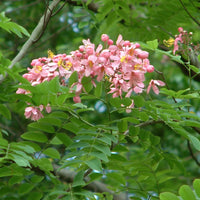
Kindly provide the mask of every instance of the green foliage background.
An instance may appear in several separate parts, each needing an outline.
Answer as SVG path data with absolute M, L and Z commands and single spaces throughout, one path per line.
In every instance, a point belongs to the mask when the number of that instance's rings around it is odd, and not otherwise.
M 200 2 L 187 0 L 180 1 L 158 0 L 83 0 L 61 1 L 53 12 L 55 14 L 51 19 L 39 38 L 27 51 L 24 57 L 12 68 L 7 68 L 32 33 L 51 1 L 18 1 L 7 0 L 0 3 L 0 73 L 5 77 L 0 84 L 0 196 L 2 200 L 26 199 L 30 200 L 45 199 L 120 199 L 179 199 L 190 200 L 199 198 L 200 149 L 199 132 L 200 125 L 199 106 L 199 80 L 194 80 L 188 76 L 184 75 L 181 65 L 184 61 L 179 56 L 173 56 L 169 49 L 165 49 L 162 41 L 177 33 L 177 28 L 181 26 L 186 30 L 193 32 L 193 44 L 199 43 L 200 38 L 199 25 L 194 20 L 200 21 Z M 90 93 L 82 96 L 82 103 L 74 104 L 68 88 L 60 86 L 57 78 L 34 87 L 21 77 L 34 58 L 47 56 L 47 50 L 51 49 L 55 54 L 62 53 L 67 53 L 78 48 L 82 40 L 88 38 L 97 45 L 100 41 L 100 36 L 104 33 L 108 34 L 115 42 L 117 35 L 122 34 L 124 39 L 132 41 L 138 41 L 144 49 L 150 51 L 150 61 L 161 74 L 155 73 L 153 79 L 160 79 L 166 82 L 168 87 L 161 89 L 159 97 L 153 94 L 147 95 L 143 94 L 134 96 L 135 108 L 131 113 L 127 114 L 120 104 L 130 105 L 130 99 L 113 98 L 106 93 L 106 83 L 98 83 L 97 88 L 91 88 L 84 84 Z M 24 117 L 25 102 L 31 102 L 37 105 L 51 103 L 53 112 L 36 122 L 32 122 Z M 28 96 L 15 94 L 20 82 L 22 87 L 28 89 L 32 92 L 32 99 Z M 163 55 L 167 55 L 171 58 L 163 61 Z M 193 69 L 199 74 L 199 68 L 194 65 Z M 146 84 L 152 77 L 146 76 Z M 76 80 L 71 79 L 71 84 Z M 91 185 L 96 185 L 96 190 Z M 173 98 L 177 100 L 176 104 Z

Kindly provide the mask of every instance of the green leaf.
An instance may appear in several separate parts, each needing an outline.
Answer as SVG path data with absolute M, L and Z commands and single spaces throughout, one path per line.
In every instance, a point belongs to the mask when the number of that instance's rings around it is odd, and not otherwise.
M 195 179 L 193 182 L 193 187 L 198 197 L 200 198 L 200 179 Z
M 95 158 L 96 159 L 92 159 L 84 162 L 86 163 L 84 164 L 88 165 L 88 167 L 94 170 L 101 171 L 102 169 L 101 163 L 99 159 Z
M 38 192 L 32 191 L 29 195 L 27 199 L 28 200 L 41 200 L 43 196 L 43 192 L 41 191 L 36 191 Z
M 59 196 L 62 195 L 68 195 L 69 193 L 69 192 L 61 190 L 58 190 L 57 188 L 57 190 L 49 193 L 48 196 L 59 195 Z M 68 199 L 67 198 L 67 200 L 68 200 Z
M 147 44 L 150 49 L 155 50 L 158 48 L 158 40 L 156 39 L 152 41 L 147 41 Z
M 12 176 L 9 180 L 9 182 L 8 182 L 10 186 L 11 186 L 17 183 L 19 183 L 25 178 L 22 176 Z
M 102 161 L 107 162 L 109 161 L 107 156 L 105 156 L 107 155 L 101 152 L 96 151 L 92 151 L 90 154 L 90 155 L 102 160 Z
M 43 133 L 39 131 L 30 131 L 26 132 L 22 135 L 20 136 L 24 139 L 38 142 L 42 142 L 43 143 L 48 141 L 48 140 L 47 136 Z
M 47 172 L 52 171 L 53 171 L 53 167 L 52 164 L 48 158 L 42 158 L 40 159 L 36 159 L 32 161 L 32 163 L 36 168 L 38 165 L 39 168 L 48 174 L 50 174 Z
M 47 149 L 43 151 L 43 153 L 52 158 L 59 159 L 60 159 L 60 154 L 56 149 L 52 148 L 47 148 Z
M 111 105 L 118 108 L 121 107 L 121 99 L 117 97 L 115 98 L 111 98 L 110 101 Z
M 0 177 L 11 176 L 22 176 L 23 172 L 22 174 L 21 166 L 20 168 L 17 164 L 11 164 L 13 165 L 2 167 L 0 167 Z
M 64 112 L 59 111 L 55 111 L 55 112 L 50 113 L 49 116 L 50 117 L 58 118 L 65 119 L 65 120 L 68 119 L 68 115 Z
M 35 176 L 31 177 L 31 182 L 36 183 L 37 183 L 41 182 L 44 178 L 44 176 L 34 175 Z
M 10 19 L 5 16 L 5 12 L 1 12 L 0 15 L 0 27 L 4 29 L 5 30 L 10 33 L 11 32 L 15 33 L 18 37 L 22 37 L 22 34 L 20 33 L 22 33 L 27 36 L 30 37 L 30 35 L 27 30 L 23 27 L 13 22 L 10 22 Z
M 26 194 L 30 192 L 34 187 L 34 185 L 30 183 L 23 183 L 25 184 L 21 184 L 18 191 L 20 194 Z
M 78 81 L 78 74 L 75 70 L 71 75 L 69 79 L 69 86 L 72 86 L 72 84 Z
M 200 55 L 199 53 L 198 57 L 199 63 L 200 61 Z
M 57 99 L 56 103 L 60 106 L 62 106 L 67 98 L 69 98 L 71 94 L 69 93 L 65 94 L 60 94 L 57 98 Z
M 115 183 L 126 185 L 126 181 L 123 175 L 118 172 L 116 173 L 117 172 L 112 172 L 107 174 L 108 177 L 113 179 Z
M 94 144 L 94 146 L 93 144 L 94 148 L 103 153 L 106 155 L 110 156 L 111 154 L 109 147 L 105 145 L 101 144 Z
M 67 147 L 71 144 L 72 144 L 72 140 L 71 139 L 67 134 L 68 133 L 57 133 L 56 136 L 61 140 L 63 144 Z
M 94 93 L 95 96 L 99 98 L 101 97 L 102 93 L 102 89 L 103 85 L 102 87 L 102 82 L 98 82 L 100 83 L 97 83 Z
M 199 94 L 196 92 L 193 93 L 184 95 L 181 95 L 177 98 L 184 99 L 199 99 L 200 95 L 199 97 Z
M 2 138 L 0 138 L 0 147 L 4 146 L 7 147 L 8 145 L 8 141 Z
M 176 92 L 172 90 L 169 90 L 165 88 L 161 88 L 160 90 L 160 94 L 164 94 L 170 96 L 174 96 L 172 97 L 176 96 Z
M 193 65 L 189 65 L 189 68 L 193 70 L 196 74 L 199 74 L 200 73 L 200 69 L 196 67 Z
M 46 83 L 48 83 L 49 92 L 50 90 L 53 94 L 54 93 L 60 92 L 60 87 L 61 89 L 59 78 L 58 76 L 54 78 L 50 81 Z
M 126 120 L 122 119 L 118 122 L 118 126 L 119 132 L 124 132 L 128 129 L 128 125 Z
M 179 200 L 179 198 L 174 194 L 170 192 L 164 192 L 160 194 L 160 200 Z
M 122 103 L 125 107 L 130 106 L 132 102 L 130 98 L 122 98 L 121 101 L 121 105 Z
M 11 114 L 9 110 L 4 104 L 0 104 L 0 114 L 1 114 L 8 119 L 11 119 Z
M 82 84 L 86 92 L 88 93 L 92 90 L 93 86 L 91 81 L 91 77 L 89 76 L 90 77 L 86 77 L 84 76 L 81 81 Z
M 184 126 L 193 127 L 200 127 L 200 123 L 196 121 L 190 120 L 183 120 L 185 121 L 181 121 L 180 124 L 180 125 Z
M 81 29 L 88 26 L 89 24 L 89 22 L 87 21 L 80 21 L 78 25 L 78 28 Z
M 188 137 L 191 142 L 196 150 L 200 151 L 200 143 L 199 139 L 194 136 L 190 134 L 188 134 Z
M 54 133 L 55 131 L 54 127 L 47 123 L 38 122 L 34 122 L 28 125 L 30 127 L 28 128 L 38 129 L 48 133 Z
M 90 183 L 101 178 L 102 176 L 102 174 L 100 173 L 92 173 L 88 176 L 90 177 L 89 183 Z M 87 181 L 87 183 L 88 183 L 88 182 Z
M 145 103 L 144 98 L 142 96 L 136 95 L 138 96 L 134 96 L 134 102 L 135 106 L 139 107 L 143 107 Z
M 85 183 L 83 179 L 84 179 L 84 171 L 79 171 L 74 178 L 73 183 L 72 187 L 73 186 L 74 187 L 81 186 L 85 185 Z
M 59 145 L 63 144 L 61 140 L 56 136 L 54 137 L 53 138 L 50 142 L 50 144 L 55 145 Z
M 99 136 L 98 141 L 101 141 L 105 143 L 106 144 L 111 145 L 111 139 L 109 137 L 103 136 L 104 137 L 100 137 Z
M 130 136 L 137 136 L 139 134 L 140 128 L 139 127 L 131 126 L 130 125 L 129 132 Z
M 37 122 L 42 123 L 46 123 L 47 125 L 47 123 L 51 125 L 53 125 L 59 127 L 61 126 L 62 122 L 60 119 L 53 117 L 55 118 L 51 117 L 47 117 L 39 119 L 39 121 Z
M 181 186 L 179 190 L 179 194 L 183 199 L 184 200 L 193 200 L 194 199 L 195 200 L 196 198 L 191 188 L 187 185 L 182 185 L 184 186 Z
M 10 156 L 14 158 L 11 159 L 19 166 L 26 167 L 31 167 L 29 161 L 20 156 L 19 156 L 15 154 L 11 154 Z

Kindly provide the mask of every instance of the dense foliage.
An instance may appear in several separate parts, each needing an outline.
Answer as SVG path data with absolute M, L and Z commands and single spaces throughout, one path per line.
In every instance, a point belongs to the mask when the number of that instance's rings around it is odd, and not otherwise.
M 0 9 L 0 144 L 0 198 L 6 200 L 23 199 L 34 200 L 61 199 L 86 200 L 105 199 L 123 200 L 132 199 L 191 200 L 200 198 L 200 182 L 199 178 L 200 154 L 200 119 L 199 110 L 200 54 L 199 35 L 200 21 L 200 1 L 180 0 L 173 1 L 163 0 L 146 1 L 142 0 L 57 0 L 49 1 L 9 0 L 1 2 Z

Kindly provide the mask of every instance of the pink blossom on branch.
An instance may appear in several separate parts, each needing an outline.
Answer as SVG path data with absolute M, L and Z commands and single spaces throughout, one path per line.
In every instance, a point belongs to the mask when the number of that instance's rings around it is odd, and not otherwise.
M 179 27 L 178 30 L 179 34 L 177 35 L 175 35 L 175 39 L 171 38 L 170 37 L 167 41 L 165 40 L 163 41 L 165 45 L 165 46 L 170 47 L 173 45 L 174 45 L 173 52 L 174 56 L 175 55 L 177 51 L 184 53 L 188 52 L 186 50 L 190 49 L 191 41 L 192 37 L 190 36 L 192 36 L 192 32 L 189 33 L 186 31 L 181 27 Z
M 105 79 L 110 82 L 110 91 L 107 92 L 112 94 L 113 98 L 118 97 L 122 98 L 123 94 L 127 97 L 130 97 L 132 93 L 142 93 L 145 87 L 144 82 L 146 73 L 152 73 L 154 70 L 154 66 L 150 64 L 149 58 L 149 53 L 141 49 L 139 44 L 128 41 L 123 39 L 122 35 L 119 35 L 115 45 L 108 35 L 104 34 L 100 37 L 107 48 L 103 48 L 103 44 L 99 44 L 96 49 L 95 45 L 88 40 L 83 40 L 83 44 L 76 50 L 71 52 L 69 55 L 63 54 L 54 55 L 50 50 L 48 58 L 43 57 L 41 58 L 35 59 L 31 62 L 32 68 L 28 68 L 28 72 L 22 76 L 27 79 L 31 84 L 33 86 L 41 83 L 45 81 L 49 81 L 58 76 L 62 85 L 66 85 L 66 80 L 70 77 L 73 72 L 76 71 L 78 75 L 78 80 L 71 85 L 70 91 L 74 92 L 75 96 L 73 99 L 75 103 L 81 102 L 80 94 L 86 91 L 82 82 L 83 77 L 91 77 L 91 83 L 95 88 L 95 81 L 99 82 Z M 43 116 L 41 112 L 44 108 L 40 109 L 39 107 L 30 106 L 26 108 L 25 113 L 26 118 L 30 118 L 33 120 L 37 120 Z M 156 85 L 162 86 L 164 83 L 158 80 L 152 80 L 147 89 L 147 94 L 152 86 L 155 93 L 158 95 L 159 91 Z M 29 92 L 19 88 L 16 92 L 25 94 Z M 51 111 L 50 105 L 46 106 L 47 113 Z M 133 101 L 129 108 L 133 108 L 134 104 Z
M 165 86 L 165 83 L 162 81 L 158 80 L 154 80 L 152 79 L 149 84 L 147 88 L 147 95 L 149 93 L 151 88 L 152 88 L 155 94 L 159 94 L 159 88 L 156 86 Z
M 25 109 L 25 114 L 24 114 L 26 118 L 31 118 L 31 120 L 36 121 L 45 116 L 42 115 L 44 114 L 42 114 L 40 109 L 36 107 L 30 106 Z

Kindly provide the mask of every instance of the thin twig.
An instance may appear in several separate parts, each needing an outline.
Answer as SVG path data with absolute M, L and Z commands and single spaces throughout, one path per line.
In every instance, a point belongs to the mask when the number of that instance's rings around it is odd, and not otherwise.
M 136 125 L 134 126 L 136 127 L 143 127 L 155 124 L 160 123 L 164 123 L 164 121 L 162 120 L 156 120 L 158 121 L 152 120 L 147 121 Z M 124 135 L 128 135 L 129 131 L 130 130 L 126 130 L 124 133 Z
M 191 156 L 197 165 L 200 166 L 200 163 L 195 156 L 191 147 L 190 142 L 191 141 L 187 140 L 187 145 Z
M 182 0 L 179 0 L 179 1 L 184 9 L 192 20 L 199 26 L 200 26 L 200 22 L 195 19 L 190 13 L 183 3 Z
M 33 31 L 30 37 L 23 46 L 19 52 L 16 56 L 12 61 L 10 66 L 8 67 L 9 69 L 13 68 L 14 65 L 18 62 L 24 57 L 28 50 L 34 43 L 41 34 L 42 31 L 44 33 L 43 27 L 44 29 L 44 21 L 46 21 L 51 16 L 52 12 L 57 5 L 58 5 L 61 0 L 54 0 L 49 6 L 48 10 L 47 11 L 41 18 L 39 22 Z M 0 77 L 0 84 L 4 79 L 4 78 L 1 74 Z
M 58 12 L 59 13 L 66 4 L 66 2 L 64 2 L 62 6 L 59 8 L 58 9 L 56 12 L 51 15 L 51 17 L 55 16 Z

